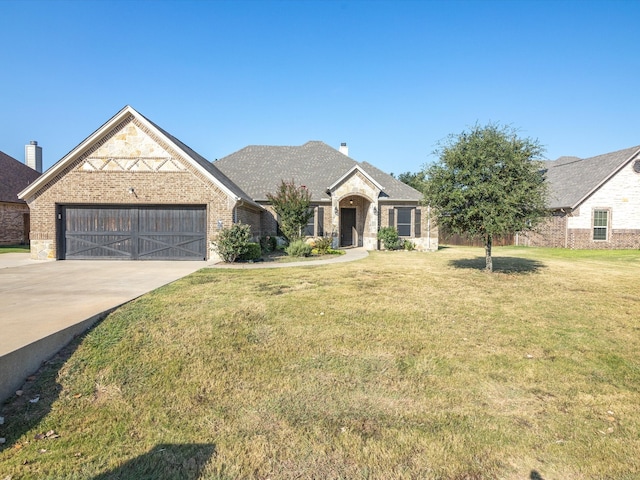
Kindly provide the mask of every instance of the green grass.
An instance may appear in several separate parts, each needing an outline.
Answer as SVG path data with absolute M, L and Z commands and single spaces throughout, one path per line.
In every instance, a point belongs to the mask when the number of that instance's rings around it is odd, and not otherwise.
M 246 478 L 569 479 L 634 479 L 640 477 L 640 337 L 640 252 L 583 252 L 514 248 L 494 248 L 494 275 L 485 274 L 483 249 L 454 247 L 434 253 L 375 252 L 363 261 L 299 269 L 247 270 L 205 269 L 119 308 L 26 384 L 24 395 L 4 405 L 0 436 L 8 438 L 0 457 L 0 478 L 79 479 L 136 478 Z M 59 438 L 45 438 L 52 429 Z M 37 404 L 27 401 L 40 394 Z
M 9 253 L 29 253 L 30 249 L 29 245 L 0 245 L 0 254 Z

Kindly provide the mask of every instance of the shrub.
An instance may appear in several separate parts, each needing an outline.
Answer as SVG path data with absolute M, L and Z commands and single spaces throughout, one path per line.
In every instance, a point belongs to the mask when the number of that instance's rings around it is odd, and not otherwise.
M 331 248 L 332 244 L 332 236 L 324 236 L 317 239 L 314 243 L 314 248 L 317 250 L 318 254 L 327 254 Z
M 251 240 L 251 230 L 249 225 L 238 223 L 228 228 L 222 229 L 219 233 L 217 237 L 212 243 L 214 249 L 224 262 L 231 263 L 248 251 Z
M 268 235 L 262 236 L 259 240 L 261 248 L 263 252 L 268 253 L 275 251 L 277 247 L 277 239 L 275 235 Z
M 279 218 L 278 221 L 282 232 L 289 242 L 293 242 L 302 237 L 303 230 L 307 224 L 309 219 L 313 217 L 315 211 L 310 207 L 311 194 L 305 186 L 296 186 L 294 182 L 286 182 L 282 180 L 275 194 L 269 193 L 266 194 L 267 198 L 271 203 Z
M 377 236 L 378 240 L 382 242 L 385 249 L 388 250 L 395 250 L 404 247 L 404 243 L 399 237 L 396 228 L 392 227 L 384 227 L 379 230 Z
M 324 256 L 324 254 L 331 255 L 343 255 L 347 253 L 343 250 L 334 249 L 332 248 L 328 248 L 326 252 L 322 253 Z M 321 254 L 316 248 L 312 249 L 312 254 L 316 254 L 319 255 Z
M 289 246 L 285 248 L 286 253 L 290 256 L 295 257 L 307 257 L 311 255 L 312 251 L 312 247 L 303 240 L 299 239 L 289 244 Z
M 415 250 L 415 244 L 409 240 L 405 239 L 403 245 L 404 250 L 408 251 L 412 251 Z
M 248 243 L 248 247 L 247 251 L 239 256 L 239 260 L 246 261 L 254 261 L 260 259 L 262 254 L 262 250 L 260 244 L 251 242 L 253 243 Z

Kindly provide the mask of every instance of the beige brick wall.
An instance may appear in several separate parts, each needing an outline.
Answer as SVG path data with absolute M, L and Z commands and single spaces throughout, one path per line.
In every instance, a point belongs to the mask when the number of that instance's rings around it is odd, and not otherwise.
M 568 228 L 567 223 L 573 217 L 557 211 L 533 231 L 517 234 L 517 244 L 525 246 L 559 248 L 582 249 L 640 249 L 640 229 L 620 229 L 612 228 L 609 233 L 609 238 L 605 241 L 593 241 L 593 228 Z M 580 212 L 584 213 L 587 209 L 581 207 L 575 214 L 580 216 Z
M 559 248 L 567 247 L 566 229 L 568 216 L 562 212 L 554 212 L 554 214 L 545 220 L 532 231 L 519 233 L 516 238 L 516 245 Z
M 131 118 L 116 127 L 99 142 L 69 165 L 28 201 L 31 212 L 32 258 L 57 258 L 57 205 L 64 204 L 143 205 L 206 205 L 208 222 L 208 239 L 214 238 L 219 220 L 226 228 L 232 224 L 235 201 L 169 146 L 154 136 Z M 245 218 L 255 222 L 255 214 Z
M 9 202 L 0 202 L 0 244 L 7 245 L 23 244 L 29 241 L 27 233 L 29 226 L 29 208 L 26 204 Z M 24 224 L 26 220 L 27 225 Z
M 262 235 L 261 230 L 261 218 L 262 212 L 256 208 L 244 205 L 236 208 L 236 219 L 237 221 L 251 226 L 251 232 L 253 236 L 256 240 Z

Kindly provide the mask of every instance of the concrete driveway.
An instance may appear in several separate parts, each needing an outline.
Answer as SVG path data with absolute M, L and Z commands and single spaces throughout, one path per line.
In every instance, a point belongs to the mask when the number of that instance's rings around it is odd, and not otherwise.
M 101 317 L 103 313 L 146 293 L 207 266 L 207 262 L 201 261 L 151 261 L 147 262 L 115 261 L 36 261 L 21 253 L 0 255 L 0 402 L 12 394 L 22 383 L 25 377 L 37 370 L 41 363 L 53 355 L 76 335 L 84 330 Z

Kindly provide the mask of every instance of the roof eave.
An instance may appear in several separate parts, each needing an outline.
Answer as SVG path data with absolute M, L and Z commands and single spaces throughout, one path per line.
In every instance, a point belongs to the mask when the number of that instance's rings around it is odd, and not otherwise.
M 121 120 L 127 114 L 138 114 L 131 106 L 127 105 L 123 108 L 66 155 L 55 164 L 30 185 L 18 194 L 18 198 L 25 199 L 35 193 L 40 187 L 48 182 L 50 178 L 54 177 L 58 173 L 70 162 L 70 159 L 74 158 L 80 154 L 98 138 Z
M 332 190 L 356 170 L 360 171 L 364 176 L 376 186 L 379 190 L 384 191 L 384 187 L 383 187 L 370 175 L 361 167 L 359 165 L 355 165 L 351 168 L 337 180 L 333 184 L 328 187 L 328 190 L 334 191 Z
M 607 182 L 614 176 L 618 173 L 630 162 L 636 157 L 640 154 L 640 148 L 635 151 L 625 160 L 619 164 L 617 168 L 616 168 L 600 182 L 590 190 L 576 202 L 574 206 L 568 208 L 574 210 L 587 199 Z

